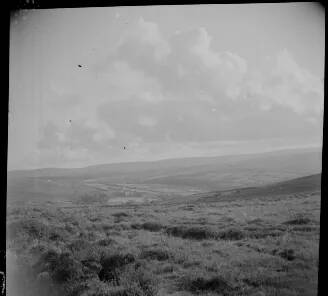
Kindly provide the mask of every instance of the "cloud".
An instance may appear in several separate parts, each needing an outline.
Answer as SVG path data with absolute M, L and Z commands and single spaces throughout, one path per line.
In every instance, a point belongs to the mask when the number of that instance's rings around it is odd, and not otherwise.
M 156 23 L 148 22 L 146 21 L 142 18 L 140 18 L 137 25 L 137 29 L 134 33 L 134 37 L 142 43 L 146 44 L 152 47 L 153 47 L 154 58 L 157 60 L 161 60 L 163 57 L 167 56 L 170 52 L 170 48 L 168 44 L 162 36 Z
M 259 66 L 250 65 L 244 58 L 231 51 L 218 51 L 213 47 L 211 34 L 204 28 L 197 28 L 186 31 L 179 31 L 167 36 L 161 33 L 160 28 L 156 24 L 140 18 L 133 29 L 123 34 L 115 49 L 110 51 L 107 57 L 90 66 L 88 71 L 65 78 L 64 87 L 53 86 L 51 99 L 55 108 L 49 112 L 49 123 L 45 126 L 38 146 L 49 158 L 66 160 L 74 159 L 103 160 L 109 159 L 109 150 L 113 157 L 120 154 L 121 147 L 126 146 L 136 155 L 140 154 L 155 153 L 161 154 L 160 150 L 167 149 L 172 152 L 175 147 L 185 147 L 192 143 L 204 144 L 205 149 L 212 143 L 236 143 L 244 141 L 260 141 L 266 139 L 283 139 L 320 137 L 323 105 L 323 85 L 321 80 L 296 63 L 291 53 L 285 49 L 263 61 Z M 68 119 L 72 120 L 70 125 Z
M 165 38 L 160 32 L 157 25 L 140 19 L 135 29 L 132 33 L 124 35 L 121 39 L 116 52 L 108 58 L 106 71 L 112 71 L 113 65 L 117 60 L 127 62 L 131 68 L 142 71 L 143 75 L 151 78 L 155 80 L 160 84 L 162 92 L 167 93 L 187 92 L 192 93 L 196 91 L 202 90 L 209 93 L 214 96 L 220 96 L 230 94 L 232 89 L 236 90 L 238 85 L 242 80 L 247 70 L 247 63 L 243 58 L 234 53 L 228 52 L 219 52 L 213 49 L 211 45 L 211 38 L 208 32 L 203 28 L 197 28 L 192 30 L 179 32 Z
M 306 116 L 316 116 L 321 117 L 323 109 L 323 103 L 324 95 L 323 84 L 320 79 L 298 65 L 288 51 L 284 49 L 273 58 L 267 60 L 260 70 L 259 68 L 256 73 L 251 74 L 247 82 L 244 87 L 244 93 L 251 99 L 256 98 L 262 109 L 269 109 L 274 105 L 285 106 L 295 113 Z
M 157 120 L 152 117 L 148 116 L 141 116 L 140 118 L 139 116 L 138 123 L 141 125 L 147 127 L 152 127 L 156 126 L 157 122 Z
M 47 122 L 47 123 L 43 129 L 42 132 L 40 139 L 38 143 L 39 148 L 44 149 L 52 149 L 56 147 L 60 144 L 60 136 L 59 131 L 57 127 L 54 123 L 50 122 Z
M 66 161 L 76 161 L 85 160 L 85 158 L 92 159 L 98 154 L 98 157 L 103 157 L 111 147 L 112 142 L 115 137 L 115 132 L 102 122 L 95 120 L 86 119 L 84 120 L 73 120 L 69 123 L 63 126 L 57 125 L 50 121 L 49 120 L 43 129 L 38 145 L 39 151 L 43 160 L 51 161 L 57 161 L 61 162 Z

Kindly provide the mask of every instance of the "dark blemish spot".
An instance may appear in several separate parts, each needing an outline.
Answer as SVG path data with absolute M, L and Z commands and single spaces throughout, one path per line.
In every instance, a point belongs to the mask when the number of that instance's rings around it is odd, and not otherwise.
M 82 67 L 79 63 L 78 67 Z
M 124 145 L 123 149 L 126 150 L 126 147 Z

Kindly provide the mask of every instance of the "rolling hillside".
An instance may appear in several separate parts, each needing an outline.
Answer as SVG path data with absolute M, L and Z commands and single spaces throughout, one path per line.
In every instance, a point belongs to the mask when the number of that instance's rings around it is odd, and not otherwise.
M 267 199 L 276 196 L 280 196 L 287 195 L 296 196 L 299 194 L 313 193 L 317 193 L 321 191 L 321 174 L 312 175 L 293 179 L 285 181 L 257 187 L 250 187 L 235 189 L 221 191 L 217 191 L 198 194 L 193 195 L 193 199 L 198 198 L 199 201 L 211 202 L 233 200 L 242 199 L 263 198 Z
M 141 185 L 143 191 L 147 190 L 161 193 L 167 191 L 180 193 L 184 191 L 188 192 L 193 190 L 206 192 L 210 191 L 259 186 L 320 173 L 321 169 L 321 150 L 283 150 L 273 152 L 258 154 L 195 158 L 175 159 L 146 162 L 123 163 L 91 166 L 83 168 L 67 169 L 50 168 L 25 171 L 8 171 L 8 186 L 7 191 L 8 201 L 29 200 L 71 200 L 85 194 L 97 192 L 106 192 L 106 186 L 116 186 L 124 188 L 126 184 L 136 184 L 136 191 Z

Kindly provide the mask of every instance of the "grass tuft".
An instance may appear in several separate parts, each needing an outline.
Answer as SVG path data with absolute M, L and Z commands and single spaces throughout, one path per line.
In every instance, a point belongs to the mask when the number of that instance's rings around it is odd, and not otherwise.
M 162 224 L 155 222 L 147 222 L 143 223 L 135 223 L 131 224 L 131 228 L 134 229 L 139 229 L 137 230 L 143 229 L 148 231 L 155 232 L 161 231 L 164 227 Z
M 166 228 L 166 233 L 169 235 L 179 237 L 186 239 L 202 240 L 207 239 L 212 239 L 216 237 L 216 233 L 204 227 L 194 227 L 176 226 L 172 226 L 174 227 L 170 227 Z
M 245 238 L 245 234 L 240 230 L 236 229 L 228 229 L 223 231 L 218 234 L 218 238 L 225 240 L 240 240 L 244 238 Z
M 124 267 L 126 265 L 131 263 L 135 261 L 135 256 L 129 253 L 125 254 L 119 253 L 115 253 L 110 255 L 105 255 L 101 258 L 100 263 L 102 267 L 98 275 L 100 280 L 104 281 L 108 281 L 110 282 L 112 281 L 117 282 L 119 278 L 120 269 Z
M 140 258 L 143 259 L 149 259 L 153 260 L 164 261 L 169 259 L 171 255 L 168 251 L 161 249 L 157 248 L 159 249 L 153 249 L 143 250 L 140 255 Z
M 282 224 L 289 225 L 304 225 L 309 224 L 313 221 L 310 218 L 300 214 L 301 215 L 298 215 L 293 219 L 287 221 Z
M 184 290 L 196 293 L 213 292 L 225 295 L 232 292 L 234 289 L 232 285 L 227 280 L 222 277 L 218 275 L 205 275 L 205 276 L 194 274 L 188 274 L 179 279 L 179 287 Z

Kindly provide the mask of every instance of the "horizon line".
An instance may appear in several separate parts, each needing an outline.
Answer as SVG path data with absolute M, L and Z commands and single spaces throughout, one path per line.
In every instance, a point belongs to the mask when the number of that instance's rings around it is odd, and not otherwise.
M 60 169 L 64 170 L 77 169 L 89 168 L 97 166 L 112 165 L 126 164 L 139 163 L 147 163 L 165 161 L 186 159 L 207 158 L 227 157 L 232 156 L 241 156 L 261 154 L 265 154 L 269 153 L 286 151 L 295 150 L 300 150 L 315 149 L 313 150 L 321 149 L 322 151 L 323 145 L 318 146 L 317 144 L 313 146 L 306 146 L 292 147 L 280 148 L 267 151 L 258 152 L 240 153 L 224 154 L 220 155 L 206 156 L 197 156 L 179 157 L 175 157 L 161 158 L 153 160 L 125 161 L 113 162 L 99 163 L 82 166 L 74 167 L 42 167 L 27 169 L 13 169 L 9 170 L 7 167 L 7 173 L 13 172 L 35 171 L 39 170 Z

